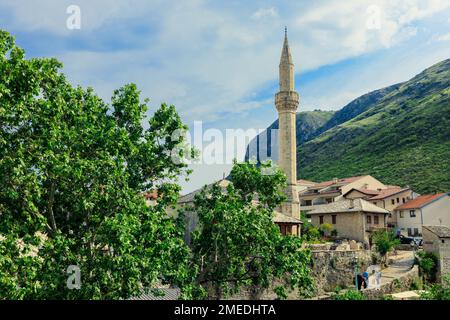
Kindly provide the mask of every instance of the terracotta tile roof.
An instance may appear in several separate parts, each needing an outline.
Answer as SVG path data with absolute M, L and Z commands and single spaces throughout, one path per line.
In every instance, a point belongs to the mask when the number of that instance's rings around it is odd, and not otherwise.
M 297 179 L 297 184 L 300 185 L 316 185 L 317 183 L 318 182 L 308 181 L 310 180 L 299 179 L 298 181 Z
M 405 188 L 396 187 L 392 188 L 389 188 L 380 190 L 378 193 L 378 194 L 368 200 L 378 200 L 383 199 L 396 194 L 399 193 L 409 190 L 411 189 L 409 188 Z
M 438 193 L 440 194 L 436 194 L 424 195 L 417 198 L 409 201 L 406 203 L 399 206 L 395 208 L 395 210 L 399 210 L 412 209 L 420 208 L 432 202 L 433 201 L 438 199 L 448 194 L 444 193 Z
M 379 194 L 380 192 L 379 190 L 375 190 L 359 188 L 353 188 L 348 192 L 346 193 L 348 193 L 352 191 L 353 190 L 355 190 L 364 194 L 369 195 L 374 195 L 374 196 Z
M 158 194 L 157 190 L 150 190 L 152 191 L 147 191 L 143 192 L 143 195 L 146 200 L 156 200 L 158 198 Z
M 387 214 L 390 212 L 387 210 L 379 207 L 365 200 L 361 199 L 353 199 L 355 200 L 345 199 L 347 200 L 342 200 L 323 205 L 318 206 L 307 214 L 315 214 L 338 213 L 361 212 L 382 213 Z
M 313 186 L 315 188 L 321 188 L 329 186 L 335 184 L 336 182 L 341 185 L 344 185 L 355 181 L 360 179 L 365 176 L 355 176 L 353 177 L 349 177 L 338 179 L 335 180 L 335 179 L 318 183 Z

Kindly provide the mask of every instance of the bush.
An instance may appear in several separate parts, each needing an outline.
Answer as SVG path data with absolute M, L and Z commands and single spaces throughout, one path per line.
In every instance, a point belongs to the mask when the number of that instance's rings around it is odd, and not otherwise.
M 331 236 L 336 237 L 338 236 L 338 233 L 336 229 L 333 229 L 331 232 Z
M 329 236 L 332 230 L 334 229 L 332 225 L 328 223 L 323 223 L 325 224 L 320 225 L 319 229 L 320 229 L 321 232 L 322 230 L 322 234 L 326 236 Z
M 423 300 L 450 300 L 450 274 L 444 278 L 444 283 L 442 284 L 435 284 L 430 287 L 426 292 L 422 293 L 420 298 Z
M 333 293 L 332 299 L 335 300 L 366 300 L 366 298 L 361 292 L 354 290 L 348 290 L 343 293 L 340 293 L 338 290 L 334 295 Z
M 415 260 L 415 264 L 417 264 L 419 268 L 420 275 L 427 281 L 430 282 L 434 282 L 436 279 L 437 265 L 438 261 L 438 257 L 433 252 L 420 251 L 416 253 Z

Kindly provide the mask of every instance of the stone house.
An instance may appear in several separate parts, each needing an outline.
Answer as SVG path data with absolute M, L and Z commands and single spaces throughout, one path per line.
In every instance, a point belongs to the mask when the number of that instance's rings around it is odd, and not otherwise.
M 345 199 L 328 204 L 308 212 L 307 216 L 311 218 L 311 222 L 316 228 L 325 223 L 331 224 L 337 232 L 338 236 L 357 241 L 369 245 L 369 239 L 371 232 L 386 228 L 386 217 L 390 211 L 379 207 L 363 199 Z
M 450 226 L 450 196 L 446 193 L 441 193 L 437 194 L 424 195 L 411 200 L 406 203 L 396 207 L 394 211 L 397 223 L 396 226 L 398 231 L 409 236 L 422 236 L 422 225 L 437 225 Z
M 397 224 L 396 216 L 393 212 L 396 207 L 409 201 L 419 196 L 415 193 L 408 187 L 403 188 L 398 186 L 387 186 L 387 188 L 383 189 L 380 188 L 376 190 L 360 188 L 353 188 L 346 193 L 344 197 L 348 199 L 354 199 L 361 198 L 376 205 L 389 211 L 391 211 L 387 217 L 387 226 L 394 229 Z
M 437 279 L 441 281 L 445 275 L 450 275 L 450 228 L 443 226 L 423 226 L 423 248 L 425 251 L 435 253 L 438 257 L 438 266 Z
M 372 190 L 385 189 L 389 187 L 370 175 L 358 176 L 339 179 L 336 178 L 332 180 L 311 184 L 311 181 L 299 180 L 297 183 L 299 191 L 300 206 L 302 211 L 309 211 L 314 209 L 321 205 L 338 201 L 344 199 L 343 195 L 348 193 L 351 189 L 367 189 Z

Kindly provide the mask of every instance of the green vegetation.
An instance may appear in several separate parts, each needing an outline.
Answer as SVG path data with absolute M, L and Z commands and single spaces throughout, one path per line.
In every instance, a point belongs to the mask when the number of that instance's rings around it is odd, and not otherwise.
M 310 111 L 300 112 L 296 114 L 296 129 L 297 127 L 296 138 L 298 143 L 302 143 L 311 139 L 314 133 L 321 127 L 334 115 L 334 111 L 327 111 L 316 110 Z M 271 155 L 271 150 L 272 146 L 271 139 L 271 133 L 270 135 L 272 129 L 278 129 L 278 119 L 277 119 L 262 133 L 258 137 L 251 142 L 250 143 L 250 147 L 252 151 L 252 155 L 256 154 L 255 143 L 256 141 L 260 141 L 260 143 L 264 144 L 264 141 L 267 141 L 267 149 L 263 146 L 260 146 L 264 148 L 258 154 L 258 156 L 262 155 L 265 156 L 266 154 Z M 248 151 L 247 149 L 246 159 L 248 160 Z M 267 140 L 261 139 L 265 135 Z M 274 145 L 276 151 L 278 147 Z
M 437 255 L 431 252 L 422 251 L 418 251 L 415 256 L 415 264 L 418 264 L 420 274 L 426 282 L 434 282 L 436 279 L 437 267 L 438 263 L 438 259 Z
M 334 228 L 332 224 L 326 223 L 324 223 L 320 225 L 319 230 L 323 236 L 327 236 L 327 237 L 331 235 L 331 231 L 332 232 Z
M 425 292 L 421 294 L 421 299 L 424 300 L 450 300 L 450 275 L 447 275 L 444 279 L 444 280 L 443 284 L 434 284 L 428 288 Z
M 286 183 L 286 176 L 278 168 L 273 175 L 263 175 L 261 169 L 272 165 L 268 163 L 259 166 L 249 163 L 235 164 L 230 175 L 232 183 L 225 190 L 216 184 L 196 195 L 193 207 L 186 210 L 197 212 L 200 226 L 192 235 L 192 254 L 191 269 L 196 271 L 193 282 L 197 285 L 191 292 L 183 292 L 188 298 L 225 298 L 239 291 L 243 286 L 251 288 L 256 291 L 267 289 L 276 279 L 283 283 L 274 290 L 280 298 L 286 298 L 286 289 L 298 289 L 302 294 L 306 295 L 312 292 L 313 284 L 309 273 L 310 251 L 302 248 L 302 240 L 294 236 L 282 236 L 278 226 L 272 222 L 274 210 L 285 198 L 282 190 Z M 259 201 L 257 205 L 251 204 L 256 197 Z
M 400 240 L 396 238 L 394 233 L 390 231 L 380 230 L 376 230 L 372 235 L 372 242 L 375 246 L 376 251 L 381 257 L 381 264 L 384 265 L 386 264 L 387 253 L 391 251 L 400 244 Z
M 142 128 L 147 108 L 147 100 L 141 100 L 140 93 L 134 84 L 127 85 L 114 92 L 111 105 L 107 105 L 90 89 L 74 88 L 60 71 L 61 63 L 54 59 L 40 58 L 27 60 L 22 49 L 16 46 L 12 36 L 0 29 L 0 299 L 124 299 L 140 294 L 142 289 L 151 287 L 158 281 L 184 278 L 188 248 L 183 241 L 183 233 L 165 213 L 166 208 L 174 203 L 180 190 L 175 179 L 188 173 L 186 165 L 172 161 L 170 151 L 182 144 L 183 140 L 173 141 L 170 135 L 176 130 L 186 130 L 173 106 L 162 105 L 148 121 L 148 129 Z M 142 194 L 144 190 L 158 190 L 160 197 L 157 206 L 147 207 Z M 71 265 L 79 268 L 81 282 L 77 282 L 76 271 L 70 272 Z M 185 153 L 180 147 L 179 155 L 185 157 Z
M 349 289 L 342 293 L 339 291 L 333 294 L 332 297 L 333 300 L 367 300 L 366 298 L 362 293 L 358 291 L 353 289 Z
M 317 132 L 322 134 L 307 142 L 299 142 L 298 153 L 298 177 L 317 181 L 328 180 L 333 178 L 369 174 L 388 184 L 409 185 L 418 193 L 445 192 L 450 184 L 450 105 L 450 59 L 435 65 L 405 83 L 398 84 L 357 99 L 337 113 L 329 122 L 334 125 L 326 124 Z
M 302 213 L 301 211 L 301 221 L 303 222 L 302 227 L 302 236 L 306 242 L 311 243 L 321 243 L 322 241 L 322 236 L 319 229 L 316 227 L 311 223 L 310 223 L 306 217 L 304 210 Z

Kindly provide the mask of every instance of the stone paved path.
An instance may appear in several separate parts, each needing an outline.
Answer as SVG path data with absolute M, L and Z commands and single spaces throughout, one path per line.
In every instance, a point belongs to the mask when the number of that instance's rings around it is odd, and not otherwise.
M 414 263 L 414 251 L 398 251 L 398 255 L 391 257 L 393 261 L 389 267 L 382 270 L 381 284 L 384 284 L 390 282 L 394 279 L 399 277 L 410 270 Z

